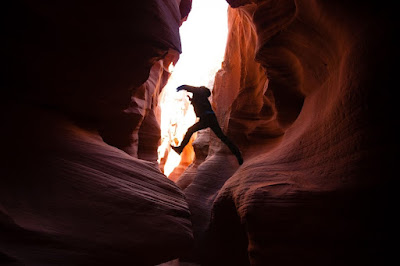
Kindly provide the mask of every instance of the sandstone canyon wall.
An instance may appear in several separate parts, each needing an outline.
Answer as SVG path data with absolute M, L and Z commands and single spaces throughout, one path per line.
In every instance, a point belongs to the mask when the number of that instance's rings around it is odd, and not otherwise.
M 156 151 L 160 135 L 154 113 L 158 95 L 170 75 L 165 69 L 171 61 L 176 61 L 180 51 L 179 27 L 190 10 L 190 1 L 164 1 L 59 1 L 55 2 L 22 0 L 2 5 L 2 27 L 5 31 L 5 48 L 1 50 L 5 65 L 2 86 L 4 103 L 1 107 L 2 126 L 1 135 L 0 228 L 0 265 L 154 265 L 179 257 L 192 244 L 190 213 L 182 191 L 162 174 L 158 168 Z
M 216 76 L 213 94 L 213 104 L 224 131 L 241 147 L 245 163 L 239 167 L 233 157 L 220 141 L 211 133 L 209 153 L 205 161 L 183 174 L 177 182 L 184 190 L 192 215 L 195 244 L 192 254 L 183 260 L 210 265 L 386 265 L 393 256 L 393 247 L 389 244 L 394 224 L 392 217 L 394 197 L 394 157 L 396 134 L 391 125 L 397 120 L 392 95 L 395 72 L 393 52 L 396 48 L 393 6 L 375 1 L 318 1 L 268 0 L 232 1 L 229 17 L 229 37 L 223 66 Z
M 223 130 L 242 149 L 245 162 L 240 168 L 234 156 L 212 133 L 204 131 L 193 144 L 197 158 L 175 184 L 163 176 L 155 162 L 160 130 L 155 118 L 158 94 L 169 77 L 167 66 L 178 59 L 180 51 L 179 27 L 190 11 L 190 0 L 104 1 L 89 1 L 85 4 L 72 0 L 59 2 L 19 0 L 10 4 L 2 17 L 5 30 L 6 48 L 1 51 L 7 65 L 4 71 L 1 140 L 2 151 L 0 189 L 0 263 L 7 265 L 153 265 L 177 258 L 182 262 L 205 265 L 383 265 L 391 251 L 388 236 L 393 228 L 394 152 L 397 147 L 394 85 L 396 44 L 394 4 L 372 1 L 229 0 L 229 35 L 224 64 L 216 77 L 213 93 L 213 105 Z

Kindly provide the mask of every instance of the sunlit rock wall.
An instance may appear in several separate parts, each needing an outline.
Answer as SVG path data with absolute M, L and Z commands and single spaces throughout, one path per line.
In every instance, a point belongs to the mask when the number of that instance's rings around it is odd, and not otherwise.
M 160 126 L 156 116 L 156 112 L 158 101 L 158 96 L 168 80 L 170 74 L 167 69 L 170 60 L 161 60 L 154 63 L 149 73 L 149 79 L 132 93 L 131 100 L 129 107 L 119 114 L 109 118 L 102 128 L 100 132 L 105 142 L 111 145 L 119 148 L 134 157 L 154 162 L 158 160 L 157 150 L 160 139 Z M 178 52 L 171 51 L 171 56 L 178 56 Z
M 391 85 L 394 79 L 394 61 L 391 53 L 395 50 L 394 31 L 394 7 L 375 1 L 296 1 L 290 0 L 262 1 L 228 1 L 235 9 L 230 11 L 230 30 L 224 66 L 217 75 L 213 93 L 213 104 L 225 132 L 238 144 L 244 155 L 244 164 L 239 167 L 230 153 L 213 134 L 208 158 L 198 167 L 196 173 L 183 174 L 178 183 L 185 184 L 185 193 L 192 213 L 195 242 L 193 253 L 186 260 L 211 265 L 378 265 L 388 262 L 392 250 L 388 244 L 393 224 L 390 214 L 393 205 L 394 149 L 395 134 L 390 125 L 396 120 Z
M 190 213 L 182 191 L 162 174 L 155 163 L 159 132 L 154 113 L 157 96 L 169 75 L 164 71 L 171 51 L 180 52 L 179 27 L 182 21 L 178 1 L 153 0 L 149 1 L 85 1 L 16 1 L 3 6 L 2 24 L 5 49 L 1 51 L 5 66 L 1 83 L 4 101 L 0 108 L 2 122 L 0 142 L 3 154 L 0 161 L 0 265 L 155 265 L 181 256 L 192 244 Z

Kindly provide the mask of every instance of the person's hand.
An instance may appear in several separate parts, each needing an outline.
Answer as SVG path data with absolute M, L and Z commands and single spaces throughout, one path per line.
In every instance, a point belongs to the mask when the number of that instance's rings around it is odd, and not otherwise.
M 182 86 L 177 87 L 176 91 L 179 92 L 181 90 L 185 90 L 185 85 L 180 85 Z

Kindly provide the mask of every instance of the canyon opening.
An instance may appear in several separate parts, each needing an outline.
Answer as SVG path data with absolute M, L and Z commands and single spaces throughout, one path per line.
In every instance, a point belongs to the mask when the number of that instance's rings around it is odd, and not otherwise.
M 392 125 L 398 121 L 397 100 L 394 96 L 397 82 L 397 10 L 395 1 L 257 0 L 211 0 L 82 1 L 14 0 L 3 2 L 2 91 L 0 145 L 2 149 L 0 188 L 0 265 L 93 266 L 116 265 L 202 266 L 219 265 L 251 266 L 262 265 L 292 266 L 297 265 L 320 266 L 388 265 L 397 258 L 393 243 L 397 225 L 395 217 L 398 173 L 396 152 L 398 136 Z M 211 128 L 200 132 L 179 158 L 180 147 L 183 135 L 196 120 L 192 105 L 202 120 L 207 110 L 209 120 L 196 128 Z M 181 85 L 206 86 L 213 91 L 201 94 L 208 105 L 199 112 L 197 100 L 188 101 L 186 92 L 177 90 Z M 242 162 L 227 143 L 228 137 L 243 154 Z M 216 120 L 226 138 L 215 129 Z
M 182 46 L 182 51 L 176 64 L 171 63 L 169 66 L 169 71 L 171 75 L 159 98 L 161 137 L 160 145 L 158 148 L 158 162 L 163 173 L 171 179 L 176 179 L 185 169 L 189 165 L 193 162 L 195 156 L 192 144 L 197 135 L 196 133 L 192 136 L 191 140 L 180 156 L 170 148 L 170 145 L 177 146 L 182 140 L 188 128 L 196 122 L 196 116 L 191 105 L 187 97 L 189 93 L 183 91 L 177 92 L 176 88 L 181 85 L 185 84 L 195 86 L 205 86 L 212 90 L 216 73 L 221 67 L 223 61 L 226 45 L 228 28 L 227 21 L 227 15 L 228 5 L 226 1 L 222 0 L 194 0 L 192 4 L 192 9 L 187 19 L 180 28 L 180 34 Z

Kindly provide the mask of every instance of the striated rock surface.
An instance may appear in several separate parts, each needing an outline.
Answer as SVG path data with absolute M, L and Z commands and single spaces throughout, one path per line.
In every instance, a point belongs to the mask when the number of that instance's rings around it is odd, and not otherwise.
M 20 0 L 6 6 L 10 12 L 5 12 L 4 22 L 8 22 L 5 33 L 7 38 L 3 52 L 8 64 L 6 75 L 5 86 L 13 89 L 8 90 L 9 98 L 23 100 L 33 103 L 51 106 L 80 119 L 82 123 L 102 124 L 104 120 L 128 107 L 131 99 L 132 89 L 141 86 L 147 79 L 151 68 L 155 62 L 164 57 L 169 48 L 180 52 L 179 27 L 181 20 L 177 1 L 167 1 L 133 2 L 122 0 L 115 3 L 104 2 L 93 4 L 89 2 L 85 5 L 77 1 L 71 1 L 67 4 L 50 4 L 44 1 L 34 2 Z
M 100 132 L 105 142 L 111 145 L 119 148 L 134 157 L 143 159 L 154 162 L 157 162 L 157 150 L 160 138 L 160 127 L 155 115 L 159 93 L 165 85 L 170 75 L 166 68 L 170 62 L 169 60 L 160 60 L 154 64 L 150 71 L 149 77 L 145 83 L 138 88 L 132 93 L 131 100 L 129 107 L 114 116 L 110 116 L 102 126 Z M 171 51 L 170 54 L 174 56 L 176 52 Z
M 224 130 L 240 147 L 244 154 L 244 164 L 240 167 L 230 163 L 232 157 L 218 140 L 211 140 L 209 157 L 197 169 L 196 173 L 190 172 L 188 180 L 193 182 L 184 189 L 193 217 L 195 245 L 192 255 L 184 260 L 210 265 L 380 265 L 389 262 L 393 249 L 388 245 L 394 223 L 391 218 L 394 190 L 394 147 L 395 133 L 389 126 L 396 118 L 395 104 L 390 92 L 394 76 L 394 63 L 391 52 L 395 50 L 393 14 L 393 6 L 381 4 L 375 1 L 350 3 L 343 1 L 259 1 L 228 1 L 235 9 L 230 11 L 230 28 L 225 61 L 217 76 L 213 92 L 213 104 Z
M 184 195 L 178 187 L 161 173 L 156 163 L 159 129 L 155 114 L 158 94 L 170 75 L 165 69 L 171 61 L 176 60 L 180 50 L 179 27 L 182 21 L 179 5 L 181 1 L 88 1 L 84 3 L 77 1 L 58 2 L 17 0 L 5 5 L 3 18 L 5 48 L 1 52 L 6 66 L 1 86 L 4 101 L 0 109 L 2 123 L 0 140 L 3 153 L 0 162 L 1 173 L 0 188 L 0 265 L 154 265 L 179 257 L 191 246 L 192 238 L 190 215 Z
M 180 53 L 179 27 L 190 11 L 191 1 L 126 1 L 82 3 L 74 0 L 59 2 L 15 0 L 6 7 L 3 17 L 5 46 L 1 51 L 6 66 L 2 85 L 4 102 L 0 109 L 2 119 L 1 142 L 2 149 L 0 191 L 0 263 L 8 265 L 155 265 L 170 260 L 175 264 L 183 261 L 203 265 L 385 265 L 396 254 L 390 246 L 394 220 L 394 152 L 397 148 L 395 99 L 394 95 L 396 41 L 394 4 L 375 1 L 269 0 L 230 0 L 229 37 L 224 64 L 216 76 L 213 92 L 213 104 L 223 130 L 243 151 L 244 163 L 240 168 L 234 157 L 213 133 L 201 136 L 194 145 L 198 155 L 193 165 L 174 183 L 161 174 L 155 162 L 156 147 L 159 137 L 156 112 L 157 96 L 169 75 L 166 68 Z
M 178 177 L 176 181 L 175 179 L 176 184 L 182 189 L 184 189 L 193 182 L 197 172 L 197 168 L 203 163 L 208 155 L 209 151 L 210 133 L 210 129 L 205 129 L 197 132 L 196 138 L 192 143 L 195 156 L 194 160 L 185 170 L 182 176 L 183 171 Z
M 43 110 L 31 108 L 24 114 L 5 120 L 5 125 L 19 130 L 1 142 L 4 152 L 9 156 L 2 160 L 3 175 L 0 190 L 1 197 L 0 220 L 0 249 L 1 253 L 24 265 L 154 265 L 177 257 L 190 246 L 192 237 L 190 215 L 184 196 L 174 183 L 166 178 L 153 164 L 130 156 L 117 148 L 105 144 L 96 132 L 88 131 L 76 126 L 62 116 Z M 16 118 L 29 118 L 22 127 Z M 29 147 L 22 155 L 19 150 Z M 29 127 L 29 135 L 22 129 Z M 17 137 L 18 142 L 9 140 Z

